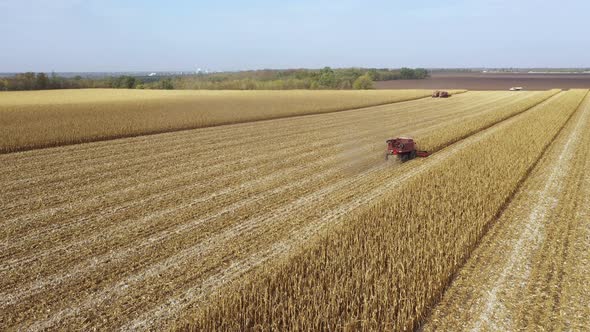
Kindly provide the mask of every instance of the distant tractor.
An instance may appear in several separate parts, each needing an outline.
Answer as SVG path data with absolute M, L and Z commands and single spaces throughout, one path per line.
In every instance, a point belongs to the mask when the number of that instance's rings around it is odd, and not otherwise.
M 450 93 L 449 95 L 448 91 L 441 91 L 437 90 L 433 92 L 432 97 L 435 98 L 446 98 L 450 97 Z
M 398 157 L 401 162 L 404 162 L 413 159 L 417 157 L 426 157 L 430 154 L 426 151 L 421 151 L 416 149 L 416 145 L 413 139 L 408 137 L 397 137 L 399 138 L 390 139 L 386 141 L 387 145 L 387 149 L 385 157 L 387 161 L 391 155 Z
M 511 91 L 522 91 L 523 89 L 523 87 L 512 87 L 508 90 Z

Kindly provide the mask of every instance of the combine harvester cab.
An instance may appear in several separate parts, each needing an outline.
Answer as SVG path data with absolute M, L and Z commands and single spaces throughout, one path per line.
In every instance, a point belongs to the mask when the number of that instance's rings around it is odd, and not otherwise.
M 401 162 L 404 162 L 413 159 L 417 157 L 426 157 L 430 154 L 426 151 L 421 151 L 416 149 L 416 145 L 413 139 L 408 137 L 397 137 L 399 138 L 390 139 L 386 141 L 387 145 L 387 149 L 385 159 L 388 160 L 391 155 L 398 157 Z
M 397 156 L 401 162 L 411 160 L 417 157 L 427 157 L 431 154 L 426 151 L 421 151 L 416 149 L 416 144 L 412 138 L 406 137 L 399 137 L 397 138 L 393 138 L 386 141 L 387 145 L 387 152 L 385 152 L 385 160 L 389 160 L 389 156 Z

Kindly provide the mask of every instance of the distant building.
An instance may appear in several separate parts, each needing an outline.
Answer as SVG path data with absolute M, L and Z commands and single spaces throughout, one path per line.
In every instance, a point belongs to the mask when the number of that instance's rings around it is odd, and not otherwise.
M 157 73 L 153 72 L 148 75 L 150 77 L 157 76 Z

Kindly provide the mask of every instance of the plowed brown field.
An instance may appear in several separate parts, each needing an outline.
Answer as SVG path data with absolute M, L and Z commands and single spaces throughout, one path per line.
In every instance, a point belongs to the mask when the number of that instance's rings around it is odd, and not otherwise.
M 522 87 L 526 90 L 543 90 L 555 88 L 566 89 L 586 89 L 590 88 L 590 73 L 578 74 L 556 73 L 547 74 L 539 73 L 484 73 L 480 72 L 448 73 L 438 73 L 434 72 L 428 79 L 383 81 L 374 83 L 378 89 L 469 89 L 470 91 L 483 90 L 502 90 L 506 91 L 512 87 Z

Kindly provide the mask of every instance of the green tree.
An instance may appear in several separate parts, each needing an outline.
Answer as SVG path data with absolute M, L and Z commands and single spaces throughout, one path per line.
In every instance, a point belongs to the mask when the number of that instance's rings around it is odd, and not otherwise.
M 107 86 L 109 86 L 111 88 L 120 88 L 121 84 L 121 77 L 111 77 L 108 79 Z
M 359 77 L 354 81 L 353 86 L 354 89 L 372 89 L 374 88 L 373 84 L 373 80 L 371 78 L 370 74 L 367 73 Z
M 52 72 L 50 78 L 50 83 L 49 81 L 50 88 L 54 89 L 58 89 L 62 88 L 60 79 L 55 72 Z
M 246 79 L 242 81 L 242 85 L 241 89 L 244 90 L 253 90 L 257 89 L 257 85 L 255 80 L 251 79 Z
M 14 82 L 15 80 L 15 85 L 17 90 L 34 90 L 36 85 L 36 74 L 32 72 L 26 72 L 28 73 L 19 74 L 15 75 Z
M 345 90 L 353 88 L 350 80 L 342 80 L 340 84 L 339 88 Z
M 159 88 L 162 89 L 170 90 L 174 89 L 174 86 L 171 79 L 169 78 L 163 79 L 165 80 L 160 81 Z
M 418 68 L 414 69 L 414 78 L 419 79 L 423 79 L 428 77 L 429 75 L 428 71 L 426 69 L 422 68 Z
M 320 70 L 320 73 L 318 79 L 318 86 L 321 88 L 334 88 L 336 85 L 336 77 L 334 71 L 329 67 L 324 67 L 324 68 Z
M 375 70 L 373 67 L 373 69 L 369 69 L 369 71 L 367 73 L 373 81 L 376 81 L 380 79 L 380 77 L 379 73 L 376 68 Z
M 121 88 L 133 89 L 135 86 L 137 81 L 135 77 L 128 76 L 124 76 L 122 80 Z
M 35 88 L 37 89 L 41 89 L 41 90 L 49 88 L 49 80 L 48 76 L 44 73 L 37 73 L 36 77 Z
M 409 68 L 403 67 L 402 69 L 401 67 L 400 73 L 401 79 L 411 79 L 415 78 L 415 75 L 414 70 Z

